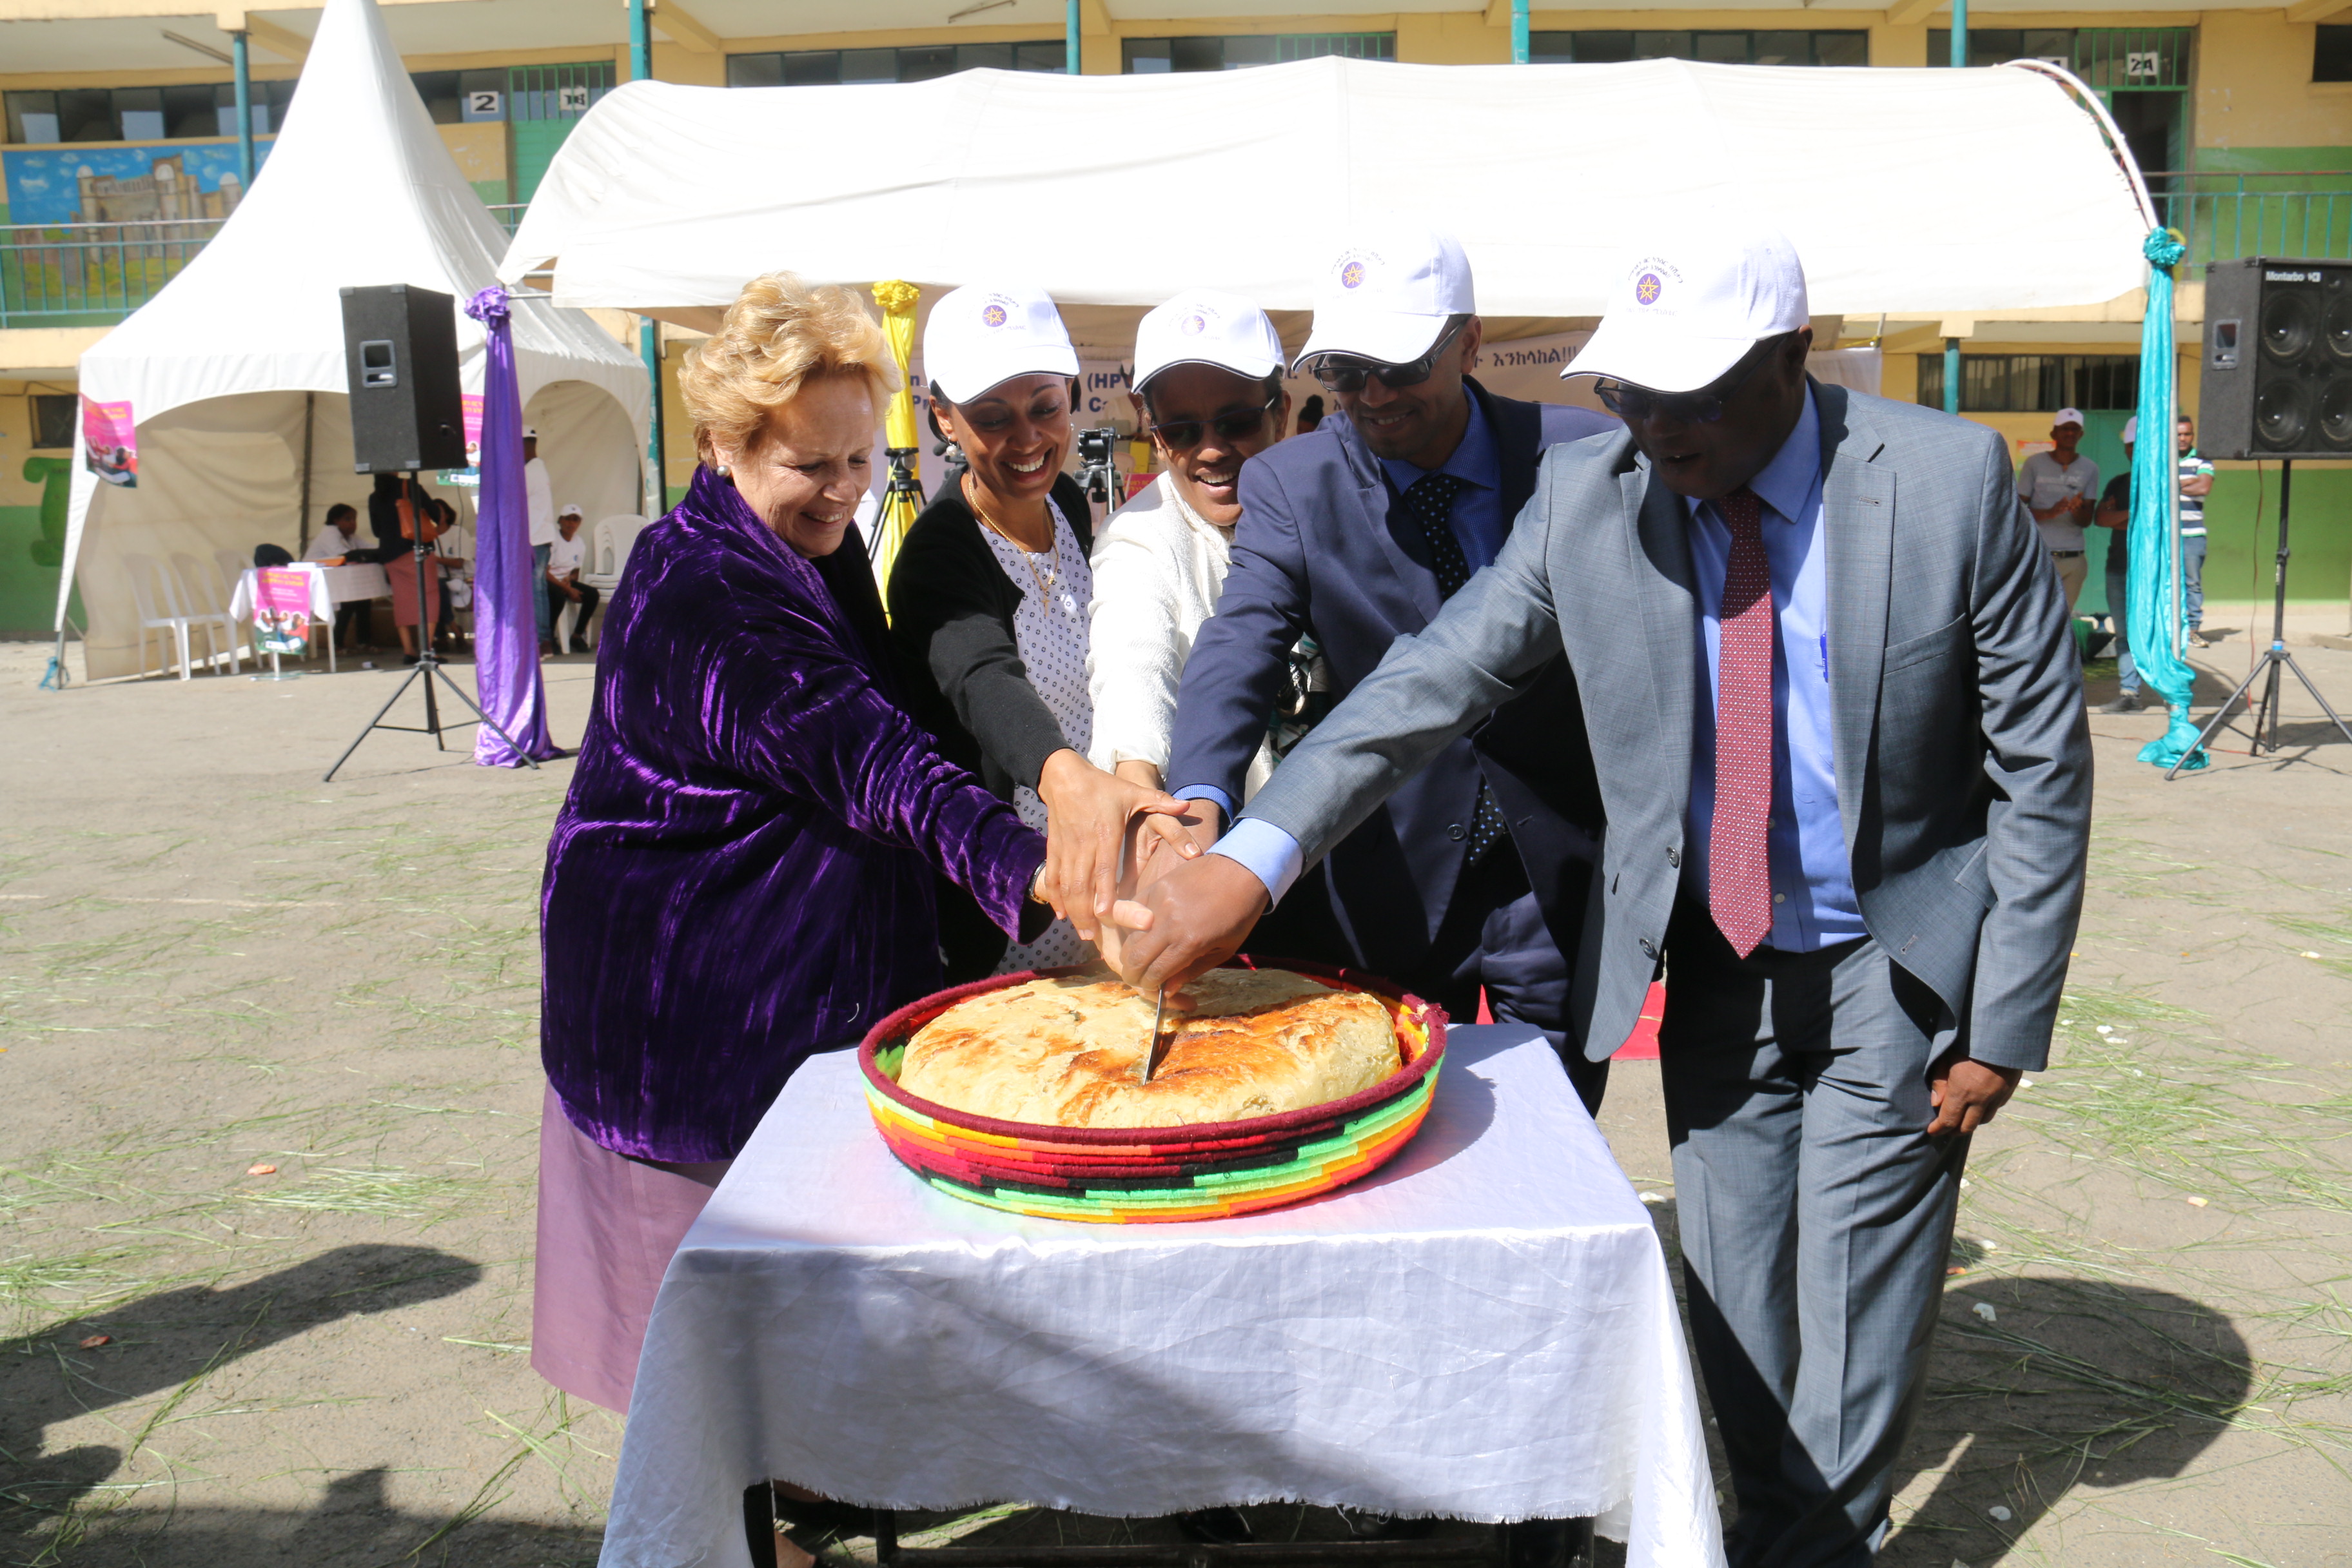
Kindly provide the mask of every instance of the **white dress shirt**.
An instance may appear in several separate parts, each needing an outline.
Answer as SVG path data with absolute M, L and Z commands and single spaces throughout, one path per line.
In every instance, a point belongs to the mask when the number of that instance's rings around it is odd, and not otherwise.
M 1090 552 L 1094 584 L 1087 668 L 1094 713 L 1090 761 L 1108 772 L 1122 761 L 1149 762 L 1165 773 L 1171 754 L 1173 723 L 1182 671 L 1200 627 L 1213 614 L 1229 567 L 1231 531 L 1204 520 L 1185 502 L 1171 475 L 1164 472 L 1109 518 Z M 1244 800 L 1269 778 L 1276 763 L 1270 746 L 1262 742 L 1244 776 Z
M 355 549 L 365 548 L 356 531 L 347 537 L 338 527 L 329 526 L 312 537 L 303 557 L 304 562 L 320 563 L 344 555 Z
M 555 543 L 560 538 L 551 478 L 543 459 L 533 458 L 527 462 L 525 471 L 529 522 L 529 542 L 534 547 Z
M 570 540 L 562 539 L 559 531 L 558 537 L 551 546 L 547 570 L 553 578 L 562 579 L 573 573 L 585 571 L 586 543 L 584 537 L 577 533 Z

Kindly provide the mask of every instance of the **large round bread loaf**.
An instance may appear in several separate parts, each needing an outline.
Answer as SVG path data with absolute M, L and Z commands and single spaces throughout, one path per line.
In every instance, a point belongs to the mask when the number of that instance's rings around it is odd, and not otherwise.
M 1348 1097 L 1384 1080 L 1401 1065 L 1391 1017 L 1379 999 L 1281 970 L 1217 969 L 1186 987 L 1199 1005 L 1189 1014 L 1169 1007 L 1161 1027 L 1173 1036 L 1150 1084 L 1136 1081 L 1153 1017 L 1153 1000 L 1116 981 L 1086 974 L 1033 981 L 959 1002 L 919 1031 L 906 1047 L 898 1080 L 906 1092 L 958 1110 L 1008 1121 L 1066 1127 L 1154 1127 L 1226 1122 L 1298 1110 Z

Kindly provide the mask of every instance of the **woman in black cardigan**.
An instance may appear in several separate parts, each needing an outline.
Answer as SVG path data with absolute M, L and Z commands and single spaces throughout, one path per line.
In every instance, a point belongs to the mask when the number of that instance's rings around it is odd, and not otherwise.
M 1049 841 L 1047 887 L 1096 889 L 1092 908 L 1077 902 L 1056 906 L 1063 919 L 1035 942 L 1014 947 L 958 892 L 942 888 L 940 918 L 950 980 L 1086 961 L 1119 882 L 1126 822 L 1139 810 L 1175 816 L 1183 804 L 1098 770 L 1086 759 L 1092 721 L 1086 663 L 1091 591 L 1091 517 L 1082 489 L 1060 469 L 1070 447 L 1077 361 L 1052 300 L 1038 289 L 968 286 L 939 300 L 925 328 L 924 358 L 936 427 L 965 453 L 969 471 L 941 490 L 909 531 L 892 568 L 887 602 L 913 710 L 940 738 L 943 753 L 971 768 Z

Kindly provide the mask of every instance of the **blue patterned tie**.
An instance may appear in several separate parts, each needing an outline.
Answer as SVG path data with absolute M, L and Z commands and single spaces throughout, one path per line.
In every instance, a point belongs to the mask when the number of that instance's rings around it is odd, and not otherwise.
M 1402 494 L 1403 506 L 1421 530 L 1442 600 L 1450 597 L 1467 583 L 1472 573 L 1451 523 L 1452 502 L 1466 482 L 1454 475 L 1433 471 L 1415 480 Z M 1506 832 L 1506 821 L 1483 776 L 1468 836 L 1467 864 L 1476 864 Z

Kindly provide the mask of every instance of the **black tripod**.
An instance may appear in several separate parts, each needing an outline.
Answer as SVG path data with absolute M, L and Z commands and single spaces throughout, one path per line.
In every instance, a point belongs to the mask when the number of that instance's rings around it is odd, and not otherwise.
M 2292 458 L 2282 460 L 2279 534 L 2276 555 L 2273 635 L 2267 649 L 2245 679 L 2219 708 L 2199 735 L 2198 740 L 2167 773 L 2168 782 L 2220 731 L 2235 706 L 2259 679 L 2268 678 L 2260 703 L 2252 707 L 2252 754 L 2259 755 L 2266 750 L 2274 754 L 2280 750 L 2281 668 L 2291 670 L 2348 742 L 2352 741 L 2352 729 L 2336 714 L 2284 644 L 2284 621 L 2289 548 L 2289 511 Z
M 322 782 L 329 782 L 373 730 L 382 729 L 432 734 L 438 750 L 446 751 L 443 730 L 466 727 L 476 722 L 488 726 L 536 772 L 538 764 L 442 669 L 430 633 L 437 605 L 437 583 L 428 582 L 426 562 L 435 555 L 425 536 L 427 521 L 423 492 L 411 474 L 403 474 L 415 530 L 413 558 L 418 583 L 418 659 L 375 715 L 325 774 Z M 385 724 L 384 716 L 409 688 L 423 677 L 426 723 L 422 727 Z M 439 719 L 434 682 L 436 678 L 477 715 L 476 721 L 459 721 L 445 726 Z

